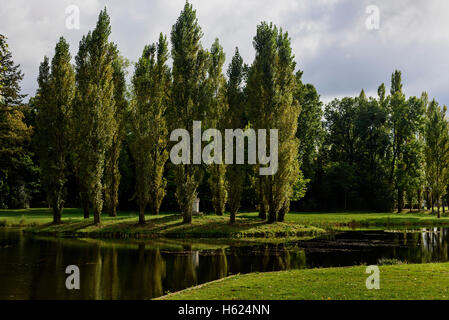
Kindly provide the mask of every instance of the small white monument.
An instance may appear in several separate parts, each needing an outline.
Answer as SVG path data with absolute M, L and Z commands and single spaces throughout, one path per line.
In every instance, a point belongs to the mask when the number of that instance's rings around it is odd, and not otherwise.
M 201 215 L 202 213 L 200 211 L 199 207 L 200 199 L 198 198 L 196 198 L 193 203 L 192 210 L 193 215 Z

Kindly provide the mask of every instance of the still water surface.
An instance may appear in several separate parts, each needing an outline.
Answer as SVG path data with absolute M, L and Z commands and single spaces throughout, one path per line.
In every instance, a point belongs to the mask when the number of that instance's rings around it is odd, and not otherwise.
M 345 232 L 305 241 L 298 241 L 281 244 L 253 244 L 246 242 L 202 242 L 146 241 L 139 242 L 110 240 L 43 238 L 24 235 L 20 232 L 0 228 L 0 299 L 149 299 L 196 285 L 218 279 L 232 274 L 306 268 L 374 264 L 381 258 L 394 258 L 411 263 L 444 262 L 449 260 L 449 228 L 420 229 L 413 232 L 395 231 L 363 231 Z M 76 265 L 80 268 L 81 278 L 81 289 L 70 291 L 65 288 L 65 268 L 69 265 Z

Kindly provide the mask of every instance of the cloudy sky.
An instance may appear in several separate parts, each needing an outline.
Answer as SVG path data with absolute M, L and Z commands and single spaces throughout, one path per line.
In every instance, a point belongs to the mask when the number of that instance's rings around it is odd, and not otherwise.
M 423 89 L 442 104 L 449 104 L 449 18 L 449 0 L 279 0 L 191 0 L 195 9 L 204 34 L 202 42 L 204 47 L 209 48 L 215 37 L 219 38 L 227 54 L 227 63 L 233 55 L 234 49 L 238 45 L 246 63 L 251 63 L 254 57 L 252 41 L 257 25 L 260 21 L 271 21 L 289 32 L 299 68 L 304 71 L 304 79 L 316 86 L 324 101 L 337 97 L 358 94 L 363 87 L 370 95 L 375 95 L 378 85 L 384 81 L 388 86 L 391 74 L 396 68 L 403 72 L 404 87 L 407 95 L 420 95 Z M 169 33 L 186 0 L 38 0 L 0 0 L 0 33 L 7 35 L 15 62 L 21 64 L 25 77 L 22 87 L 25 94 L 34 95 L 37 85 L 36 81 L 39 64 L 45 55 L 51 56 L 58 38 L 62 35 L 69 41 L 73 55 L 75 56 L 80 38 L 94 27 L 99 11 L 106 5 L 111 17 L 112 29 L 112 41 L 116 42 L 123 55 L 132 61 L 136 61 L 145 45 L 156 41 L 160 32 Z M 68 29 L 66 8 L 71 5 L 79 7 L 80 29 Z M 379 29 L 366 27 L 374 25 L 375 11 L 367 11 L 367 7 L 374 5 L 379 9 L 380 22 Z

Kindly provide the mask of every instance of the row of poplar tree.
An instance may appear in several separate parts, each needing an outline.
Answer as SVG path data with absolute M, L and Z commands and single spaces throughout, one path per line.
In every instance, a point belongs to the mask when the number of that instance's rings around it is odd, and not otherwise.
M 123 140 L 128 137 L 136 171 L 135 198 L 140 208 L 139 223 L 145 223 L 145 209 L 149 203 L 152 213 L 157 214 L 166 193 L 166 181 L 164 174 L 169 155 L 171 130 L 182 128 L 192 132 L 193 121 L 202 121 L 203 127 L 222 129 L 251 127 L 255 129 L 280 129 L 278 170 L 277 175 L 260 177 L 256 184 L 269 222 L 283 220 L 296 187 L 301 184 L 298 156 L 297 121 L 300 109 L 293 95 L 296 88 L 295 64 L 288 35 L 272 24 L 260 23 L 254 41 L 257 54 L 253 64 L 249 69 L 244 63 L 237 49 L 230 65 L 227 80 L 223 71 L 225 55 L 217 38 L 208 51 L 201 46 L 202 32 L 191 4 L 187 3 L 170 33 L 172 66 L 168 67 L 169 53 L 167 38 L 161 34 L 157 43 L 145 46 L 142 55 L 136 63 L 128 96 L 126 80 L 126 60 L 121 57 L 116 45 L 109 41 L 111 30 L 109 17 L 105 9 L 101 12 L 95 29 L 82 38 L 75 60 L 76 64 L 72 67 L 68 44 L 63 37 L 57 43 L 53 60 L 46 58 L 40 65 L 38 81 L 39 86 L 35 100 L 37 110 L 36 131 L 42 180 L 49 204 L 54 209 L 54 223 L 60 222 L 64 203 L 64 192 L 69 162 L 73 164 L 86 217 L 89 217 L 89 204 L 93 206 L 94 223 L 99 223 L 103 205 L 112 216 L 116 215 L 120 177 L 119 158 Z M 203 177 L 207 173 L 215 214 L 223 215 L 228 202 L 233 223 L 240 204 L 247 168 L 241 165 L 227 166 L 223 164 L 201 165 L 182 164 L 171 167 L 176 185 L 176 199 L 183 216 L 184 223 L 191 223 L 192 207 Z
M 157 43 L 146 46 L 134 69 L 130 85 L 126 82 L 129 62 L 121 56 L 115 44 L 108 40 L 111 32 L 110 21 L 106 9 L 100 13 L 96 28 L 83 37 L 73 66 L 68 43 L 62 38 L 57 42 L 53 59 L 44 58 L 39 70 L 39 88 L 27 107 L 21 104 L 20 85 L 23 75 L 13 63 L 4 36 L 0 36 L 0 92 L 3 97 L 0 101 L 0 206 L 18 207 L 20 200 L 29 197 L 30 190 L 45 190 L 47 202 L 53 209 L 55 223 L 60 222 L 63 208 L 68 196 L 67 185 L 75 184 L 86 219 L 92 206 L 95 222 L 99 223 L 103 210 L 115 217 L 120 195 L 121 177 L 130 170 L 134 172 L 132 194 L 139 207 L 139 223 L 145 223 L 145 210 L 149 206 L 152 213 L 157 214 L 163 202 L 176 202 L 186 223 L 191 222 L 193 201 L 206 185 L 213 209 L 217 215 L 223 215 L 227 205 L 232 223 L 240 208 L 258 207 L 260 218 L 281 222 L 290 209 L 306 210 L 363 209 L 371 210 L 420 209 L 425 199 L 429 208 L 444 207 L 449 176 L 449 133 L 446 109 L 426 96 L 406 98 L 403 92 L 400 71 L 393 73 L 389 95 L 383 83 L 378 90 L 378 98 L 368 98 L 362 90 L 360 97 L 336 99 L 323 107 L 314 85 L 302 83 L 302 71 L 297 71 L 288 34 L 272 24 L 261 23 L 254 38 L 255 58 L 250 66 L 245 64 L 237 48 L 225 75 L 224 71 L 225 55 L 217 38 L 208 51 L 201 46 L 202 32 L 192 6 L 187 2 L 170 34 L 171 52 L 166 37 L 161 34 Z M 232 129 L 244 128 L 263 129 L 279 128 L 279 170 L 274 176 L 259 176 L 257 165 L 172 165 L 168 160 L 170 147 L 169 132 L 182 127 L 192 133 L 193 121 L 202 121 L 203 128 Z

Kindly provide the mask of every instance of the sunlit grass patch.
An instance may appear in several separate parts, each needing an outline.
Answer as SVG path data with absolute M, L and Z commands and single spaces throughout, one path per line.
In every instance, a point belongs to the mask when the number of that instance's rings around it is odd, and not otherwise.
M 433 264 L 411 265 L 406 264 L 398 265 L 380 266 L 380 290 L 367 290 L 366 285 L 366 280 L 369 275 L 365 273 L 366 266 L 339 268 L 295 270 L 269 273 L 253 273 L 245 275 L 237 275 L 219 281 L 206 284 L 196 288 L 188 289 L 160 298 L 170 300 L 410 300 L 433 299 L 449 300 L 449 263 Z

